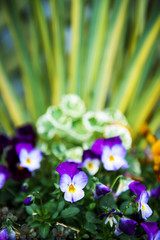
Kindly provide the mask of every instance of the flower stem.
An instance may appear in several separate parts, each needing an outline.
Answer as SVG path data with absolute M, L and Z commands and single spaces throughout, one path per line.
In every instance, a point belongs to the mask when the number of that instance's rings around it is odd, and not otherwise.
M 113 188 L 117 181 L 123 177 L 123 175 L 118 175 L 120 176 L 117 176 L 112 185 L 110 189 L 111 189 L 112 192 Z

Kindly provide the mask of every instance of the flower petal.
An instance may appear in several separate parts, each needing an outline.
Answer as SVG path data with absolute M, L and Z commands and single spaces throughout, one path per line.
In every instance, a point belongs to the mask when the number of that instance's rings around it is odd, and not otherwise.
M 129 235 L 133 235 L 134 234 L 137 223 L 136 221 L 130 219 L 122 218 L 121 217 L 119 224 L 119 229 L 123 232 Z
M 15 148 L 18 155 L 20 155 L 21 150 L 24 149 L 28 152 L 30 152 L 33 148 L 32 144 L 28 143 L 18 143 Z
M 76 188 L 76 190 L 73 194 L 72 192 L 72 202 L 75 202 L 82 199 L 84 196 L 84 191 L 81 189 Z
M 79 165 L 78 163 L 68 162 L 64 162 L 60 164 L 59 164 L 57 168 L 56 167 L 56 171 L 60 174 L 61 177 L 62 174 L 66 174 L 70 176 L 71 178 L 72 179 L 74 175 L 78 173 L 79 172 L 81 171 L 78 169 L 77 169 Z
M 126 154 L 127 151 L 126 151 L 125 147 L 121 144 L 117 144 L 112 147 L 112 152 L 113 156 L 121 156 L 119 157 L 124 158 Z
M 31 161 L 36 162 L 40 162 L 42 159 L 42 152 L 38 149 L 33 149 L 30 153 L 29 155 L 31 160 Z
M 140 206 L 142 207 L 141 208 L 142 218 L 145 219 L 149 218 L 152 214 L 153 213 L 152 209 L 147 205 L 149 204 L 144 204 Z
M 71 183 L 71 179 L 69 175 L 65 174 L 63 174 L 60 178 L 60 182 L 59 183 L 61 191 L 64 192 L 68 190 L 69 186 Z
M 78 188 L 83 189 L 86 185 L 88 181 L 88 178 L 85 172 L 82 171 L 80 172 L 74 176 L 72 181 L 75 188 L 77 189 Z
M 145 231 L 148 236 L 148 240 L 150 240 L 154 238 L 157 234 L 159 230 L 158 227 L 157 223 L 155 222 L 144 222 L 142 223 L 141 224 L 141 225 Z
M 135 181 L 129 184 L 129 186 L 130 190 L 135 193 L 138 197 L 136 200 L 137 202 L 139 200 L 141 193 L 147 188 L 145 186 L 138 181 Z
M 0 173 L 0 190 L 2 188 L 6 180 L 6 177 L 4 173 Z
M 141 194 L 140 199 L 141 203 L 143 204 L 148 202 L 149 198 L 149 193 L 147 191 L 143 191 Z

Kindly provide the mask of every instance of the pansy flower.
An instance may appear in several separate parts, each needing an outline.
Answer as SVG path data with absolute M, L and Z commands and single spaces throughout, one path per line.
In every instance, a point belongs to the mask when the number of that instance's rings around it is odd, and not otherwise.
M 114 197 L 118 197 L 118 196 L 122 194 L 120 193 L 127 191 L 129 189 L 129 185 L 132 181 L 133 183 L 133 180 L 129 178 L 125 178 L 127 179 L 120 179 L 118 187 L 116 193 L 114 193 Z
M 151 196 L 156 197 L 154 198 L 159 198 L 160 196 L 160 187 L 156 188 L 151 190 Z
M 40 163 L 42 159 L 42 154 L 40 150 L 32 147 L 32 145 L 27 143 L 20 143 L 16 145 L 16 151 L 19 157 L 20 164 L 18 165 L 21 167 L 26 168 L 31 172 L 35 170 L 40 168 Z
M 12 229 L 9 231 L 8 232 L 7 228 L 5 228 L 1 230 L 0 233 L 0 240 L 15 240 L 16 239 L 16 235 L 14 231 Z
M 144 219 L 146 219 L 152 215 L 152 209 L 148 206 L 147 202 L 148 204 L 149 197 L 149 193 L 147 191 L 143 191 L 140 197 L 138 209 L 139 212 L 141 210 L 143 220 Z
M 124 233 L 128 235 L 134 235 L 137 224 L 137 222 L 133 220 L 125 218 L 121 218 L 119 222 L 119 224 L 117 224 L 116 229 L 114 233 L 116 233 L 114 234 L 118 236 L 123 233 Z
M 81 167 L 85 167 L 90 175 L 94 175 L 98 172 L 100 165 L 100 156 L 96 154 L 90 150 L 86 150 L 83 152 L 82 161 Z
M 109 187 L 103 184 L 97 184 L 96 187 L 95 194 L 94 192 L 94 197 L 97 199 L 104 196 L 111 191 Z
M 126 150 L 122 143 L 121 139 L 118 137 L 112 137 L 114 138 L 103 139 L 99 139 L 95 141 L 91 148 L 92 151 L 99 155 L 101 155 L 101 160 L 103 164 L 105 169 L 109 171 L 115 171 L 121 168 L 125 169 L 129 167 L 127 162 L 125 159 L 126 154 Z
M 106 218 L 105 223 L 106 225 L 109 221 L 110 226 L 113 227 L 113 224 L 117 224 L 117 219 L 115 217 L 116 215 L 120 217 L 122 217 L 122 213 L 120 212 L 116 212 L 115 208 L 114 210 L 113 208 L 112 210 L 105 214 L 106 213 L 102 213 L 100 217 L 101 221 L 105 216 Z
M 23 202 L 24 202 L 24 205 L 28 206 L 32 204 L 33 202 L 33 197 L 31 196 L 27 196 L 29 197 L 25 198 Z
M 30 126 L 29 124 L 16 129 L 16 135 L 11 139 L 9 148 L 7 152 L 6 153 L 6 160 L 8 164 L 8 167 L 12 175 L 12 178 L 17 181 L 20 181 L 25 179 L 31 177 L 31 173 L 32 169 L 38 169 L 32 166 L 32 167 L 30 166 L 34 164 L 29 164 L 30 160 L 34 158 L 33 154 L 30 157 L 31 152 L 34 149 L 36 141 L 36 133 L 31 125 Z M 26 162 L 28 162 L 29 167 L 26 168 L 26 167 L 23 162 L 25 157 L 27 157 L 27 155 L 29 160 Z M 37 161 L 37 155 L 41 155 L 39 150 L 35 152 L 38 154 L 33 153 L 36 154 L 36 159 Z M 20 148 L 22 151 L 22 147 L 19 146 L 23 146 L 24 150 L 20 154 Z
M 0 190 L 2 188 L 5 183 L 6 179 L 11 177 L 11 175 L 7 167 L 3 166 L 0 166 Z
M 64 192 L 64 199 L 72 203 L 77 201 L 83 198 L 84 196 L 84 191 L 82 190 L 86 185 L 88 181 L 88 177 L 87 177 L 86 173 L 78 169 L 78 164 L 71 162 L 64 162 L 59 165 L 56 170 L 60 175 L 60 183 L 59 183 L 61 191 Z
M 145 231 L 148 236 L 147 240 L 159 240 L 160 238 L 160 231 L 158 227 L 156 222 L 144 222 L 142 223 L 141 224 L 141 225 Z
M 146 190 L 145 192 L 146 187 L 144 185 L 137 181 L 133 182 L 129 185 L 129 187 L 138 197 L 135 201 L 137 202 L 138 200 L 138 211 L 142 210 L 141 211 L 143 220 L 144 219 L 146 219 L 152 215 L 152 209 L 148 206 L 149 194 Z

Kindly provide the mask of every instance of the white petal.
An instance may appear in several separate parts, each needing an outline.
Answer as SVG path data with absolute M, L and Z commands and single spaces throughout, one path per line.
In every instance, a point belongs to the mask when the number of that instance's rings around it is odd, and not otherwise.
M 110 147 L 106 146 L 103 148 L 102 155 L 102 160 L 101 158 L 102 162 L 102 163 L 106 164 L 105 163 L 109 158 L 110 157 L 112 152 L 111 151 Z
M 25 163 L 27 158 L 29 158 L 29 153 L 24 149 L 23 148 L 20 152 L 19 159 L 21 164 L 24 164 Z
M 152 214 L 152 209 L 147 205 L 149 204 L 144 204 L 142 205 L 141 206 L 142 218 L 145 219 L 149 218 Z
M 72 201 L 75 202 L 83 198 L 84 196 L 84 191 L 81 189 L 77 189 L 76 187 L 76 191 L 73 193 L 72 194 Z
M 118 144 L 117 144 L 113 146 L 111 151 L 112 151 L 113 156 L 121 156 L 119 157 L 124 158 L 126 154 L 126 149 L 122 146 L 124 145 Z
M 65 174 L 63 174 L 60 178 L 60 183 L 59 183 L 61 191 L 64 192 L 66 192 L 69 188 L 70 183 L 71 185 L 71 179 L 69 175 Z
M 29 157 L 32 162 L 40 162 L 42 159 L 42 154 L 40 150 L 39 149 L 35 149 L 33 150 L 29 153 Z
M 67 189 L 64 195 L 64 198 L 66 201 L 73 202 L 73 193 L 72 192 L 70 193 Z
M 92 160 L 88 159 L 84 161 L 83 167 L 85 167 L 88 171 L 90 175 L 95 175 L 99 169 L 100 163 L 101 162 L 97 159 Z M 92 168 L 89 167 L 88 164 L 92 164 Z
M 88 178 L 85 172 L 82 171 L 80 172 L 74 176 L 72 182 L 75 188 L 78 188 L 83 189 L 86 185 L 88 181 Z

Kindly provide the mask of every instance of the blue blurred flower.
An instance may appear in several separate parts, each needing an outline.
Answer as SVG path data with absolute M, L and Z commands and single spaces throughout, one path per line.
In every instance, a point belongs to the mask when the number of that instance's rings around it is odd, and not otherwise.
M 33 197 L 32 196 L 28 196 L 25 200 L 24 198 L 24 201 L 23 201 L 26 206 L 28 206 L 32 204 L 33 202 Z
M 141 223 L 141 225 L 145 231 L 148 236 L 147 240 L 160 240 L 160 231 L 158 227 L 156 222 L 145 222 Z
M 3 228 L 0 232 L 0 240 L 15 240 L 16 239 L 16 235 L 14 231 L 13 230 L 9 230 L 9 232 L 6 227 L 4 230 Z
M 116 227 L 116 229 L 114 233 L 118 236 L 119 235 L 122 233 L 124 233 L 128 235 L 134 235 L 137 224 L 137 222 L 133 220 L 125 218 L 121 218 L 119 223 Z
M 2 188 L 5 183 L 6 179 L 11 177 L 11 175 L 7 167 L 1 165 L 0 168 L 0 190 Z
M 96 184 L 96 189 L 94 195 L 95 198 L 97 199 L 104 196 L 105 195 L 111 191 L 110 188 L 103 184 L 98 184 L 97 186 Z

